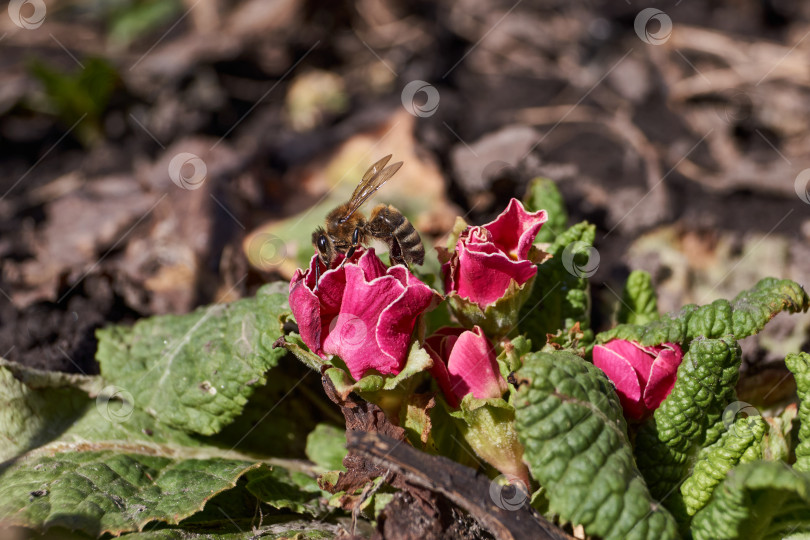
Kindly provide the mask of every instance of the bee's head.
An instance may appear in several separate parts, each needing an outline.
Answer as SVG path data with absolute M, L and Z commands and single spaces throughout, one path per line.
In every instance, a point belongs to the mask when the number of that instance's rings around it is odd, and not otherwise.
M 318 252 L 319 258 L 328 269 L 331 261 L 330 251 L 330 242 L 323 228 L 319 227 L 312 233 L 312 242 Z

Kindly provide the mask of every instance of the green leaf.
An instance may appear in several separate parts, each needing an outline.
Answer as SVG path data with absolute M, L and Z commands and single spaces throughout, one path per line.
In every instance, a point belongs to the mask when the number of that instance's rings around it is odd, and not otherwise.
M 716 488 L 708 505 L 695 515 L 691 531 L 695 540 L 734 540 L 742 538 L 749 540 L 780 540 L 791 535 L 810 532 L 810 477 L 805 473 L 797 472 L 782 462 L 757 462 L 738 466 L 729 473 L 722 484 Z
M 308 435 L 306 445 L 306 457 L 319 466 L 326 470 L 339 470 L 343 469 L 343 460 L 347 453 L 346 446 L 346 437 L 345 430 L 331 424 L 321 423 Z
M 331 539 L 337 537 L 339 528 L 332 524 L 315 521 L 296 519 L 254 528 L 244 527 L 242 531 L 236 526 L 224 524 L 228 529 L 236 529 L 232 532 L 223 532 L 223 527 L 201 531 L 194 528 L 182 528 L 164 529 L 128 534 L 123 537 L 127 540 L 212 540 L 255 540 L 259 538 L 263 540 L 310 540 Z
M 660 318 L 645 325 L 625 324 L 597 335 L 597 342 L 603 343 L 612 339 L 623 339 L 636 341 L 644 345 L 656 345 L 666 342 L 678 343 L 684 346 L 697 337 L 716 338 L 732 334 L 737 340 L 757 333 L 777 314 L 782 311 L 793 313 L 807 310 L 810 305 L 810 298 L 800 285 L 790 280 L 780 280 L 773 278 L 764 278 L 752 289 L 742 292 L 731 302 L 721 299 L 707 305 L 699 307 L 693 304 L 687 305 L 678 312 L 665 315 Z
M 320 418 L 319 411 L 328 410 L 333 414 L 337 414 L 319 387 L 320 383 L 319 376 L 288 355 L 281 359 L 280 363 L 269 372 L 266 384 L 255 389 L 241 413 L 218 433 L 207 438 L 197 437 L 207 443 L 227 449 L 233 449 L 259 458 L 278 457 L 299 458 L 304 451 L 307 436 L 316 426 Z
M 41 432 L 35 442 L 45 444 L 0 465 L 0 522 L 19 525 L 41 531 L 53 527 L 80 530 L 95 537 L 105 532 L 116 534 L 140 529 L 151 520 L 176 524 L 180 519 L 201 517 L 198 511 L 217 494 L 230 489 L 243 474 L 260 464 L 241 454 L 207 445 L 210 441 L 163 424 L 147 413 L 133 407 L 127 392 L 105 387 L 95 400 L 80 390 L 56 384 L 61 383 L 91 388 L 98 384 L 93 378 L 40 372 L 15 365 L 16 377 L 8 367 L 0 366 L 0 392 L 14 392 L 15 400 L 2 411 L 37 411 L 36 415 L 16 418 L 31 421 Z M 321 491 L 313 496 L 315 470 L 303 462 L 271 460 L 275 485 L 285 487 L 284 497 L 267 503 L 278 508 L 307 511 L 320 504 Z M 72 390 L 71 402 L 66 402 L 64 391 Z M 226 503 L 231 499 L 214 497 Z
M 0 472 L 0 521 L 41 530 L 56 526 L 85 532 L 96 536 L 106 533 L 116 535 L 126 531 L 139 530 L 152 520 L 174 523 L 198 511 L 211 496 L 234 486 L 239 477 L 258 464 L 247 461 L 221 458 L 195 459 L 138 451 L 137 445 L 132 445 L 128 453 L 119 445 L 78 443 L 73 445 L 64 445 L 21 458 Z
M 564 201 L 555 183 L 550 179 L 539 177 L 532 180 L 523 199 L 524 207 L 530 212 L 535 212 L 542 209 L 546 210 L 548 214 L 548 221 L 544 223 L 536 239 L 537 242 L 552 243 L 557 235 L 563 232 L 567 226 L 568 217 Z
M 761 459 L 763 454 L 762 441 L 768 425 L 761 416 L 739 417 L 721 437 L 717 442 L 701 451 L 695 464 L 691 476 L 684 481 L 680 488 L 688 515 L 693 516 L 706 505 L 716 487 L 736 465 Z
M 119 82 L 119 77 L 114 67 L 104 58 L 85 58 L 83 66 L 77 72 L 66 74 L 52 68 L 38 60 L 32 61 L 29 66 L 30 73 L 43 85 L 46 102 L 44 107 L 57 116 L 68 126 L 76 124 L 76 134 L 83 144 L 88 145 L 96 142 L 103 136 L 102 117 L 106 109 L 113 91 Z
M 139 2 L 127 2 L 123 8 L 113 9 L 109 16 L 109 25 L 108 38 L 115 45 L 123 48 L 129 45 L 132 41 L 149 32 L 154 31 L 167 22 L 182 9 L 182 4 L 175 0 L 148 0 Z
M 74 421 L 90 404 L 87 394 L 76 386 L 95 378 L 34 370 L 0 359 L 0 462 L 10 459 L 49 441 L 67 429 Z
M 646 480 L 654 497 L 680 513 L 683 505 L 679 493 L 670 493 L 688 474 L 691 462 L 701 447 L 714 442 L 706 439 L 711 427 L 722 426 L 721 416 L 726 405 L 734 400 L 734 388 L 737 381 L 740 362 L 740 347 L 731 337 L 718 340 L 700 339 L 693 341 L 678 369 L 676 382 L 670 394 L 655 411 L 653 419 L 642 425 L 637 434 L 635 452 L 638 465 Z M 720 436 L 721 431 L 717 430 L 714 436 Z
M 296 513 L 309 515 L 315 517 L 324 515 L 329 511 L 326 504 L 330 494 L 320 489 L 316 479 L 304 472 L 276 466 L 272 467 L 265 466 L 261 468 L 249 471 L 246 476 L 248 482 L 246 486 L 247 490 L 263 502 L 278 509 L 288 509 Z
M 206 435 L 216 433 L 238 416 L 255 388 L 264 385 L 266 371 L 275 366 L 285 350 L 273 348 L 273 343 L 281 335 L 280 316 L 288 312 L 287 296 L 262 288 L 254 298 L 240 300 L 231 304 L 215 304 L 186 315 L 164 315 L 141 320 L 131 327 L 115 326 L 97 331 L 99 345 L 96 357 L 100 364 L 104 379 L 122 388 L 132 396 L 136 407 L 143 409 L 162 421 L 182 429 Z
M 588 265 L 598 261 L 591 260 L 595 252 L 591 247 L 595 237 L 595 227 L 584 222 L 573 226 L 558 236 L 548 250 L 553 257 L 539 265 L 531 295 L 521 309 L 518 328 L 530 338 L 535 347 L 541 348 L 547 342 L 546 334 L 553 334 L 563 328 L 567 334 L 577 322 L 584 333 L 583 343 L 588 344 L 593 340 L 593 333 L 590 329 L 590 292 L 587 276 L 590 272 Z
M 802 352 L 788 355 L 785 360 L 787 366 L 794 375 L 796 381 L 797 391 L 800 401 L 799 411 L 800 427 L 798 435 L 799 443 L 795 451 L 796 459 L 795 470 L 810 471 L 810 354 Z
M 617 318 L 619 323 L 625 323 L 643 325 L 659 318 L 656 293 L 652 285 L 652 280 L 649 273 L 639 270 L 635 270 L 628 276 L 622 296 Z
M 296 519 L 253 528 L 245 527 L 241 530 L 236 526 L 224 524 L 226 528 L 236 530 L 223 533 L 223 527 L 201 531 L 194 528 L 180 528 L 164 529 L 128 534 L 122 537 L 128 540 L 212 540 L 255 540 L 259 538 L 263 540 L 310 540 L 331 539 L 337 537 L 339 528 L 332 524 L 315 521 Z
M 651 498 L 644 481 L 634 462 L 620 403 L 612 384 L 601 370 L 570 352 L 561 351 L 552 353 L 534 353 L 524 357 L 524 366 L 518 372 L 519 389 L 513 400 L 516 410 L 516 428 L 525 448 L 525 458 L 535 479 L 545 488 L 551 512 L 560 516 L 564 521 L 584 526 L 586 534 L 611 539 L 669 539 L 678 537 L 677 527 L 671 515 Z

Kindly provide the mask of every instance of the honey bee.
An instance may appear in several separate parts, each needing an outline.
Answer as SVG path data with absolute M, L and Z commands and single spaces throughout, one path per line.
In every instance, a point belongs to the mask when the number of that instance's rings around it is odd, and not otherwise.
M 318 253 L 320 261 L 329 269 L 339 254 L 345 254 L 342 265 L 352 256 L 358 246 L 367 243 L 372 237 L 384 241 L 389 247 L 390 260 L 392 264 L 423 264 L 425 251 L 418 233 L 408 219 L 398 210 L 391 205 L 381 204 L 373 209 L 368 220 L 358 211 L 365 201 L 398 171 L 403 163 L 398 162 L 386 167 L 392 155 L 388 155 L 379 160 L 368 169 L 355 189 L 349 201 L 331 211 L 326 217 L 325 228 L 319 227 L 313 232 L 312 241 Z M 320 275 L 320 264 L 316 268 L 316 288 Z

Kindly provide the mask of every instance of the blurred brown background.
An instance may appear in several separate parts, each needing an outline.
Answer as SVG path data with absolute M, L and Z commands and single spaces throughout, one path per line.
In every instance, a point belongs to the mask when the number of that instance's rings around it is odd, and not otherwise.
M 536 175 L 554 178 L 565 196 L 572 222 L 586 219 L 596 224 L 600 267 L 592 279 L 596 328 L 608 326 L 628 270 L 642 267 L 653 274 L 665 310 L 731 296 L 768 274 L 810 283 L 810 171 L 810 64 L 810 3 L 746 0 L 730 2 L 404 1 L 185 0 L 29 1 L 4 4 L 0 19 L 0 356 L 38 367 L 94 373 L 95 328 L 152 314 L 189 311 L 197 305 L 245 296 L 266 280 L 285 279 L 312 254 L 308 236 L 330 208 L 346 198 L 366 166 L 389 152 L 406 165 L 376 198 L 397 204 L 414 220 L 427 243 L 442 240 L 457 214 L 476 224 L 491 218 Z M 779 321 L 747 347 L 748 363 L 758 369 L 789 351 L 809 346 L 807 316 Z

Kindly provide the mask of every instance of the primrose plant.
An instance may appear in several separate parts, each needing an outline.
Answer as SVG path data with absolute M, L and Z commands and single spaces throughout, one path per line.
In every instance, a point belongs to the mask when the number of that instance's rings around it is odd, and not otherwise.
M 566 229 L 567 217 L 559 194 L 551 181 L 536 179 L 523 202 L 514 198 L 494 221 L 475 227 L 458 218 L 447 248 L 437 248 L 441 277 L 401 266 L 386 267 L 372 248 L 358 250 L 348 259 L 320 269 L 320 283 L 315 287 L 317 256 L 290 281 L 290 306 L 301 336 L 288 336 L 287 347 L 308 365 L 323 372 L 344 396 L 350 392 L 381 406 L 392 423 L 404 427 L 412 445 L 469 464 L 460 450 L 476 453 L 492 478 L 500 473 L 519 480 L 531 497 L 531 505 L 562 526 L 582 527 L 586 535 L 609 539 L 730 538 L 776 538 L 810 531 L 810 354 L 789 355 L 786 366 L 795 373 L 802 402 L 766 417 L 737 415 L 735 390 L 741 361 L 738 341 L 761 330 L 777 313 L 806 311 L 810 302 L 802 286 L 788 280 L 765 278 L 730 301 L 720 299 L 706 306 L 687 305 L 676 313 L 660 315 L 649 275 L 638 270 L 629 274 L 615 328 L 595 335 L 590 327 L 589 272 L 583 272 L 593 251 L 594 227 L 583 222 Z M 417 397 L 435 397 L 437 405 L 426 411 L 407 406 Z M 791 419 L 798 414 L 801 425 L 796 438 Z M 427 283 L 443 283 L 443 292 L 432 289 Z M 781 504 L 757 503 L 770 497 Z M 412 416 L 428 414 L 429 423 Z
M 592 329 L 589 279 L 594 265 L 594 227 L 586 222 L 568 226 L 562 198 L 551 181 L 536 179 L 522 202 L 514 199 L 494 221 L 477 227 L 458 219 L 447 245 L 421 267 L 387 266 L 370 247 L 325 266 L 316 256 L 287 283 L 267 283 L 253 297 L 204 307 L 185 315 L 162 315 L 97 330 L 99 375 L 72 375 L 41 371 L 0 359 L 0 524 L 80 538 L 136 535 L 153 537 L 332 537 L 339 534 L 340 507 L 368 521 L 402 508 L 393 501 L 397 478 L 354 475 L 367 464 L 345 453 L 346 433 L 333 424 L 319 424 L 313 409 L 335 416 L 326 399 L 340 402 L 350 430 L 350 411 L 366 410 L 370 419 L 361 429 L 381 427 L 420 450 L 465 464 L 492 478 L 485 517 L 510 511 L 539 512 L 576 537 L 640 540 L 806 538 L 810 532 L 810 354 L 796 351 L 784 360 L 796 383 L 798 403 L 778 406 L 744 403 L 736 393 L 741 361 L 739 340 L 757 333 L 778 313 L 807 311 L 810 300 L 800 284 L 766 277 L 735 297 L 660 315 L 649 274 L 630 272 L 614 327 L 596 335 Z M 311 372 L 293 362 L 280 365 L 287 349 L 320 375 L 326 394 L 312 391 Z M 518 490 L 506 498 L 501 491 L 505 479 Z

